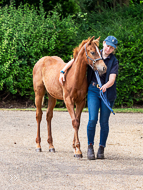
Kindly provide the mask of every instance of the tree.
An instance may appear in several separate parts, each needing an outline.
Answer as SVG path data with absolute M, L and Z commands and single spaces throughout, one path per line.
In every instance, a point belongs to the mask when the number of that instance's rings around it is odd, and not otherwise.
M 79 6 L 82 11 L 83 12 L 87 12 L 89 13 L 93 11 L 96 12 L 102 12 L 105 8 L 106 10 L 109 9 L 114 9 L 115 11 L 116 7 L 121 6 L 119 7 L 128 6 L 131 4 L 139 4 L 143 2 L 143 1 L 135 0 L 99 0 L 101 1 L 97 0 L 75 0 L 76 4 Z
M 56 8 L 58 13 L 59 13 L 64 17 L 68 16 L 69 14 L 73 14 L 77 12 L 78 11 L 78 7 L 77 4 L 75 4 L 74 0 L 47 0 L 49 1 L 45 0 L 14 0 L 16 8 L 17 6 L 17 9 L 20 4 L 21 4 L 25 5 L 23 4 L 28 4 L 30 7 L 35 6 L 33 7 L 39 9 L 40 2 L 41 4 L 42 2 L 45 12 L 47 13 L 52 10 Z M 0 2 L 0 6 L 10 5 L 11 1 L 12 0 L 1 0 Z

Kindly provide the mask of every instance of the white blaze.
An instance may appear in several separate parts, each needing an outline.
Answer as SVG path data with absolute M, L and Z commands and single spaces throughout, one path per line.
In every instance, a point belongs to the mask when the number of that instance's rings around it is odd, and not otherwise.
M 98 48 L 97 47 L 96 45 L 96 49 L 100 58 L 101 58 L 101 55 Z

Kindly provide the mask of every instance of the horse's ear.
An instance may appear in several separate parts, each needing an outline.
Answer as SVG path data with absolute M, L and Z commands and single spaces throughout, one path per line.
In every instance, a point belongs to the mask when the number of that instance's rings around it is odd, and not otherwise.
M 93 36 L 90 40 L 90 44 L 92 42 L 95 36 Z
M 88 41 L 88 45 L 89 43 L 90 45 L 93 40 L 95 36 L 94 36 Z
M 99 43 L 100 37 L 95 40 L 93 41 L 99 48 Z

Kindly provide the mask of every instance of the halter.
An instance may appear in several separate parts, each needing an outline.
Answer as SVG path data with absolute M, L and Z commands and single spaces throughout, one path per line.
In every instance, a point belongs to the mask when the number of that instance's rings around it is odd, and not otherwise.
M 89 59 L 93 61 L 93 66 L 92 66 L 89 64 L 91 66 L 92 70 L 93 69 L 96 62 L 96 61 L 101 60 L 103 60 L 102 57 L 97 59 L 92 59 L 92 58 L 88 56 L 86 48 L 86 43 L 85 45 L 84 48 L 85 46 L 85 51 L 88 62 L 89 63 L 89 62 L 88 58 Z

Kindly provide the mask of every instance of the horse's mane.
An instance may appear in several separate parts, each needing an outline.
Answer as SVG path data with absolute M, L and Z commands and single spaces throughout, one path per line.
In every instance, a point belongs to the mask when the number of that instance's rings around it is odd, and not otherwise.
M 73 50 L 73 54 L 74 60 L 75 60 L 80 50 L 84 45 L 85 44 L 92 38 L 88 38 L 87 40 L 83 40 L 80 45 Z

